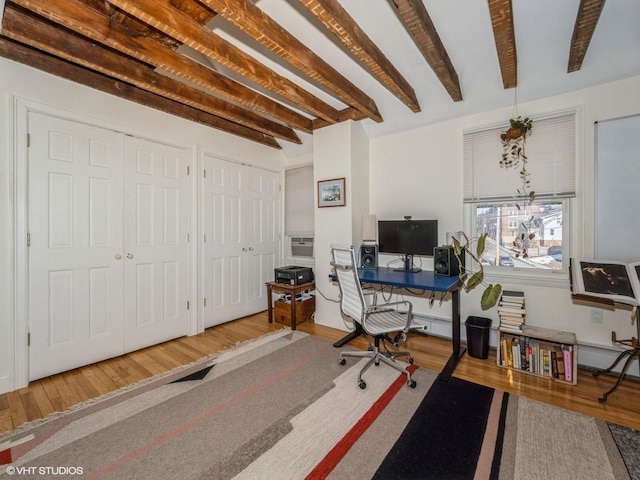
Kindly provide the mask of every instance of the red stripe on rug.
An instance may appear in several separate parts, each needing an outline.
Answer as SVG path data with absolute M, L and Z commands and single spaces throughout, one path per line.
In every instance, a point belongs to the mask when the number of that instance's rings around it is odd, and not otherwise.
M 7 449 L 2 451 L 0 451 L 0 465 L 4 465 L 12 463 L 11 447 Z
M 316 480 L 325 479 L 334 469 L 360 437 L 364 434 L 388 405 L 395 396 L 407 383 L 405 374 L 401 374 L 378 399 L 371 407 L 351 429 L 327 454 L 305 478 L 305 480 Z M 418 367 L 411 365 L 406 368 L 413 374 Z
M 167 442 L 199 424 L 209 418 L 219 414 L 248 397 L 258 392 L 278 380 L 290 374 L 297 369 L 309 363 L 326 352 L 332 345 L 328 344 L 296 363 L 268 378 L 254 387 L 248 389 L 222 404 L 207 411 L 190 421 L 162 435 L 157 437 L 146 444 L 126 454 L 106 465 L 102 468 L 88 476 L 86 480 L 92 480 L 97 479 L 114 470 L 124 465 L 139 456 L 154 448 Z

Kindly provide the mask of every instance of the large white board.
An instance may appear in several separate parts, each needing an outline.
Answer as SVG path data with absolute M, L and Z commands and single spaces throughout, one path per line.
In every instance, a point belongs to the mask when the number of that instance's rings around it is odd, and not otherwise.
M 640 115 L 596 122 L 596 175 L 595 216 L 595 258 L 605 260 L 617 260 L 629 262 L 640 260 Z

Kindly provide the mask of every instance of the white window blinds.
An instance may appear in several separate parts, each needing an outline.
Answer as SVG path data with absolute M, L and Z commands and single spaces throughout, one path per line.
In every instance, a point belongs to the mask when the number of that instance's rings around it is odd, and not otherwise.
M 538 120 L 533 119 L 533 128 L 526 139 L 525 152 L 528 159 L 527 164 L 531 182 L 530 189 L 534 191 L 538 200 L 554 198 L 575 197 L 576 166 L 575 112 L 555 117 Z M 519 168 L 502 168 L 499 163 L 502 157 L 502 146 L 500 135 L 506 128 L 502 127 L 494 129 L 464 134 L 464 201 L 468 203 L 483 201 L 499 201 L 510 200 L 517 196 L 517 189 L 522 187 Z
M 313 234 L 315 226 L 314 221 L 314 191 L 313 166 L 307 166 L 288 170 L 285 173 L 285 234 L 289 236 Z

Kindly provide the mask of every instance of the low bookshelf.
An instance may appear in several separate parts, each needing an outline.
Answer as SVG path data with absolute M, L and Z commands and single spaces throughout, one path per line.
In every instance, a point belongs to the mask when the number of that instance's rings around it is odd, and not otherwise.
M 578 347 L 575 333 L 554 330 L 545 328 L 523 325 L 521 333 L 499 330 L 499 339 L 497 351 L 497 366 L 534 375 L 573 385 L 577 384 L 577 365 Z

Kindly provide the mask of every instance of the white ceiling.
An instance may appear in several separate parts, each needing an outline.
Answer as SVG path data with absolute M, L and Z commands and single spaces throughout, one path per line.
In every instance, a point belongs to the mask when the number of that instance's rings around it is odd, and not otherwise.
M 369 119 L 361 121 L 369 137 L 374 138 L 462 116 L 513 105 L 515 91 L 503 89 L 487 0 L 424 0 L 425 6 L 459 76 L 463 98 L 461 102 L 453 101 L 422 56 L 387 0 L 340 0 L 341 4 L 390 60 L 415 90 L 421 109 L 420 113 L 414 113 L 381 85 L 346 53 L 339 42 L 296 0 L 257 0 L 256 5 L 376 101 L 384 120 L 381 124 Z M 567 73 L 569 51 L 579 0 L 513 0 L 514 19 L 518 65 L 518 104 L 640 74 L 640 0 L 610 0 L 606 2 L 580 71 Z M 345 106 L 295 74 L 277 58 L 228 23 L 215 19 L 210 26 L 219 34 L 228 38 L 277 71 L 289 77 L 336 108 Z M 285 156 L 293 157 L 312 152 L 312 136 L 299 131 L 302 146 L 280 140 Z

